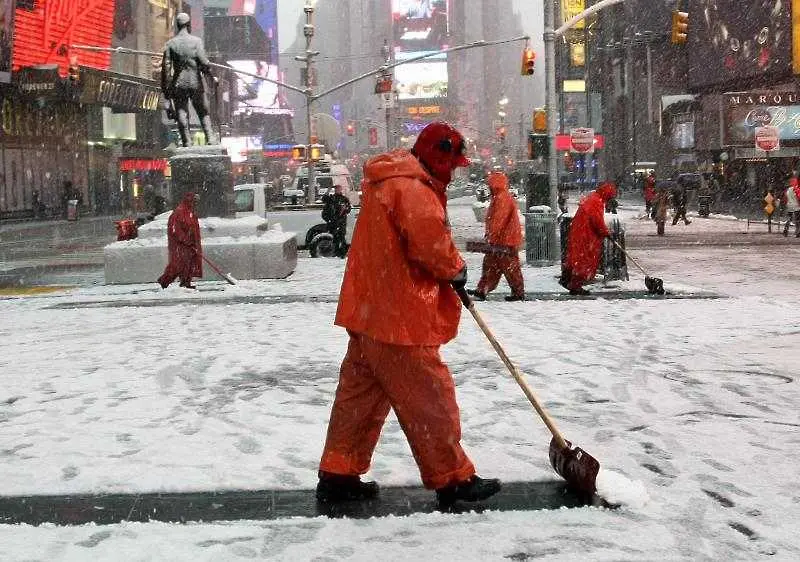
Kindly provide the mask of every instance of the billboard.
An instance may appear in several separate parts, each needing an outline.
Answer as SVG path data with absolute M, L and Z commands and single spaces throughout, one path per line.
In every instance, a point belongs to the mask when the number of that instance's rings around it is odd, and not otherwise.
M 786 79 L 792 75 L 792 17 L 789 3 L 781 0 L 746 2 L 739 0 L 705 0 L 701 2 L 691 2 L 688 9 L 690 25 L 687 44 L 689 90 L 696 91 L 715 89 L 723 89 L 730 86 L 765 87 Z
M 774 92 L 766 94 L 760 93 L 735 92 L 726 94 L 727 110 L 725 128 L 726 134 L 725 145 L 753 145 L 756 128 L 768 126 L 776 127 L 780 141 L 800 141 L 800 94 L 793 92 Z
M 111 47 L 111 37 L 114 25 L 115 0 L 96 0 L 92 2 L 82 2 L 78 0 L 49 0 L 25 4 L 18 2 L 14 20 L 13 68 L 56 63 L 62 76 L 67 76 L 70 55 L 77 56 L 80 65 L 106 70 L 110 67 L 111 52 L 69 50 L 69 46 L 75 44 Z M 3 4 L 14 4 L 9 0 L 5 0 Z
M 446 55 L 442 54 L 420 61 L 395 67 L 395 84 L 400 100 L 416 100 L 429 98 L 446 97 L 448 85 L 448 73 Z M 397 53 L 396 60 L 403 60 L 404 56 L 408 59 L 410 54 L 415 56 L 422 53 Z
M 449 30 L 448 23 L 447 0 L 392 0 L 393 37 L 395 46 L 399 49 L 405 51 L 413 51 L 436 50 L 447 44 Z
M 392 0 L 392 15 L 395 61 L 400 62 L 430 52 L 434 52 L 447 47 L 449 33 L 448 6 L 447 0 Z M 399 100 L 417 100 L 446 97 L 448 85 L 448 70 L 446 54 L 440 54 L 418 61 L 395 67 L 394 75 Z
M 242 163 L 248 161 L 248 153 L 257 153 L 260 158 L 263 150 L 263 142 L 261 136 L 232 136 L 230 137 L 222 137 L 220 141 L 223 147 L 225 147 L 232 163 Z
M 240 113 L 244 112 L 267 113 L 274 112 L 281 107 L 278 85 L 252 76 L 237 74 L 237 91 L 238 103 L 234 113 Z M 227 63 L 235 69 L 274 80 L 279 80 L 278 65 L 269 65 L 266 61 L 243 60 L 232 60 Z

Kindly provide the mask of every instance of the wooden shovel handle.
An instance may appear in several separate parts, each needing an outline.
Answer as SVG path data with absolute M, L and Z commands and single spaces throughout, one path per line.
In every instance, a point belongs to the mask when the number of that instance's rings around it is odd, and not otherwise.
M 627 252 L 625 248 L 616 241 L 618 240 L 611 239 L 614 244 L 628 257 L 645 276 L 648 276 L 648 274 L 635 258 Z
M 476 309 L 472 300 L 466 292 L 465 288 L 461 287 L 456 290 L 460 298 L 475 320 L 503 362 L 541 418 L 551 433 L 560 449 L 568 449 L 569 447 L 553 421 L 540 403 L 536 396 L 524 379 L 523 375 L 510 359 L 503 348 L 494 336 L 492 332 L 479 313 Z

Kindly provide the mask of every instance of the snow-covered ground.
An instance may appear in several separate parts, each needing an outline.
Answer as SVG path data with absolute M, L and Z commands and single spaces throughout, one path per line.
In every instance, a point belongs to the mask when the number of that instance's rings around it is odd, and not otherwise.
M 422 515 L 364 520 L 293 519 L 205 524 L 126 523 L 101 527 L 0 526 L 0 560 L 235 560 L 241 558 L 292 560 L 752 560 L 771 553 L 778 560 L 800 560 L 798 471 L 800 435 L 800 395 L 795 368 L 800 362 L 800 326 L 793 275 L 772 268 L 797 266 L 797 249 L 672 248 L 641 252 L 642 262 L 664 278 L 668 290 L 716 290 L 732 297 L 712 300 L 581 300 L 478 303 L 479 310 L 566 435 L 611 469 L 645 488 L 633 498 L 650 500 L 614 510 L 591 508 L 552 511 Z M 46 296 L 0 300 L 0 491 L 2 495 L 238 489 L 312 489 L 347 334 L 333 325 L 334 302 L 240 304 L 232 297 L 279 295 L 331 296 L 337 293 L 345 261 L 303 258 L 287 280 L 201 284 L 202 292 L 144 286 L 86 287 Z M 554 479 L 547 456 L 549 434 L 470 316 L 464 313 L 459 336 L 442 351 L 455 376 L 463 423 L 463 441 L 481 474 L 511 481 Z M 384 430 L 369 476 L 386 485 L 419 484 L 419 475 L 397 421 L 392 418 Z M 527 291 L 563 292 L 555 282 L 556 268 L 524 268 Z M 463 236 L 482 233 L 466 205 L 453 213 L 453 225 Z M 643 290 L 642 277 L 631 267 L 631 281 L 618 283 L 625 290 Z M 480 256 L 468 255 L 472 287 L 479 276 Z M 725 222 L 696 220 L 686 229 Z M 117 301 L 121 306 L 96 306 L 97 301 Z

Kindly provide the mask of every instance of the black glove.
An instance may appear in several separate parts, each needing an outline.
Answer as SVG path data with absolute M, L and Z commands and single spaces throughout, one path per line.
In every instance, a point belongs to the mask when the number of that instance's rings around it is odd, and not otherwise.
M 450 282 L 453 287 L 457 291 L 465 288 L 467 281 L 467 269 L 466 264 Z

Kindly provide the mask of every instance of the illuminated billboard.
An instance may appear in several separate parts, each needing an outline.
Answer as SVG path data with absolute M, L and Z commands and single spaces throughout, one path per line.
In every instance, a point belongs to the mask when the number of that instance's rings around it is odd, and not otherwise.
M 279 88 L 277 84 L 251 76 L 243 74 L 237 74 L 237 89 L 238 103 L 235 113 L 249 112 L 260 113 L 273 113 L 281 109 Z M 279 81 L 278 65 L 269 65 L 266 61 L 243 60 L 227 61 L 230 66 L 237 70 Z
M 395 46 L 401 51 L 414 51 L 437 50 L 447 44 L 449 31 L 448 24 L 447 0 L 392 0 L 392 14 Z
M 395 84 L 400 100 L 408 100 L 447 97 L 448 75 L 447 63 L 445 55 L 441 54 L 419 61 L 395 67 Z M 397 60 L 403 60 L 403 53 L 397 53 Z M 411 53 L 407 55 L 417 55 L 422 53 Z
M 13 68 L 56 63 L 62 76 L 67 76 L 70 55 L 77 56 L 79 65 L 107 70 L 110 65 L 111 52 L 90 51 L 70 49 L 71 45 L 77 44 L 110 47 L 114 24 L 115 0 L 95 0 L 91 2 L 80 2 L 76 0 L 48 0 L 28 3 L 29 8 L 18 2 L 15 12 L 14 31 Z
M 688 10 L 690 22 L 687 49 L 689 59 L 688 70 L 689 90 L 694 91 L 707 89 L 765 87 L 782 81 L 792 76 L 792 17 L 789 3 L 781 0 L 766 0 L 758 2 L 743 2 L 739 0 L 701 0 L 689 3 Z
M 263 148 L 263 142 L 261 136 L 237 136 L 233 137 L 222 137 L 220 141 L 223 147 L 225 147 L 232 163 L 242 163 L 248 161 L 248 153 L 257 153 L 260 158 Z

